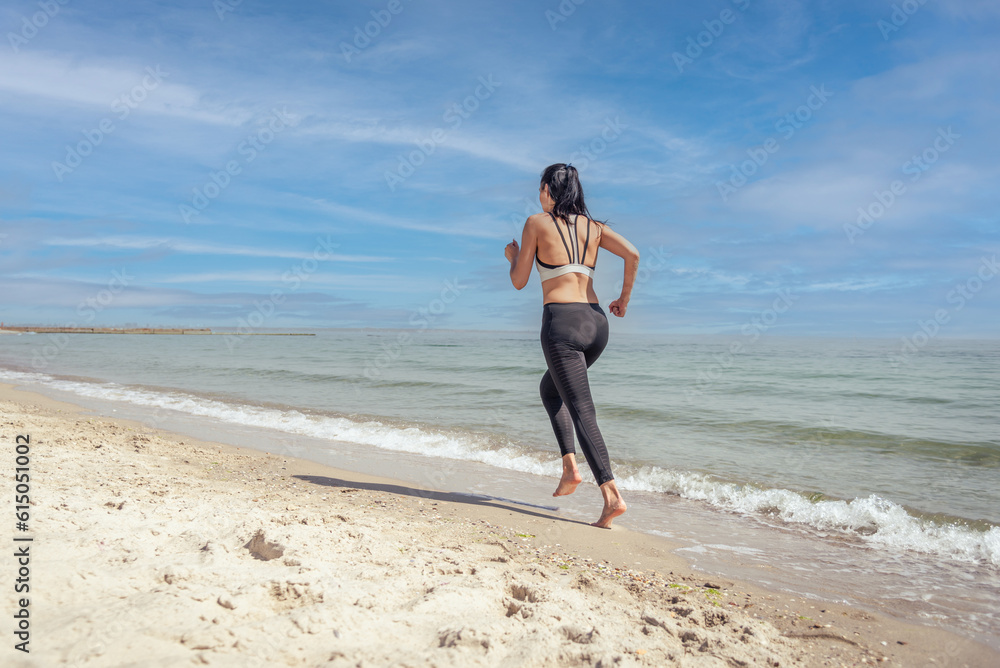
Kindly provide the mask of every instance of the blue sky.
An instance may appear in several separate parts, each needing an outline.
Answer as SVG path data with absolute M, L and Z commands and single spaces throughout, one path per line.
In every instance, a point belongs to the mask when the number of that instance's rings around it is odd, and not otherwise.
M 0 51 L 0 319 L 10 323 L 297 327 L 413 327 L 536 330 L 542 309 L 537 273 L 520 293 L 510 286 L 503 249 L 537 207 L 537 177 L 549 163 L 571 160 L 580 170 L 590 209 L 637 245 L 644 265 L 620 331 L 745 334 L 750 331 L 795 335 L 908 337 L 938 314 L 940 337 L 997 337 L 1000 282 L 991 261 L 1000 250 L 1000 83 L 1000 3 L 974 0 L 888 2 L 720 0 L 706 3 L 583 1 L 467 3 L 420 0 L 302 3 L 219 0 L 164 2 L 4 2 Z M 617 296 L 623 262 L 602 252 L 595 287 L 604 306 Z

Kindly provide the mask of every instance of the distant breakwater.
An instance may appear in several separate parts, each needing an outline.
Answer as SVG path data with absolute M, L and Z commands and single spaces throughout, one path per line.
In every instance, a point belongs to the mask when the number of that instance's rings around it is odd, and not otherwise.
M 159 335 L 214 335 L 227 334 L 227 332 L 214 332 L 208 328 L 127 328 L 83 327 L 31 326 L 0 326 L 0 332 L 10 332 L 23 333 L 27 332 L 38 333 L 93 334 L 136 334 Z M 251 333 L 241 333 L 240 336 L 249 335 L 272 336 L 316 336 L 312 333 L 274 332 L 255 332 Z

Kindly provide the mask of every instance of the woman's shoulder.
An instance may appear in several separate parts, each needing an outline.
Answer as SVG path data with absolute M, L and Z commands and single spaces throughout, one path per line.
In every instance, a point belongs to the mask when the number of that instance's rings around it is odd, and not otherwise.
M 604 230 L 608 228 L 606 223 L 592 218 L 588 218 L 585 214 L 580 214 L 577 220 L 588 220 L 596 226 L 599 234 L 602 234 Z
M 586 214 L 581 213 L 577 214 L 574 214 L 576 222 L 581 223 L 588 221 L 593 223 L 603 228 L 606 224 L 601 221 L 597 220 L 593 218 L 589 218 Z
M 525 226 L 526 229 L 530 229 L 538 233 L 544 234 L 546 230 L 551 228 L 555 219 L 553 217 L 550 213 L 543 211 L 529 216 L 526 221 Z
M 539 212 L 528 217 L 526 221 L 526 225 L 534 226 L 551 224 L 553 218 L 552 214 L 545 212 Z M 585 214 L 574 214 L 574 221 L 581 224 L 585 221 L 590 221 L 602 229 L 606 228 L 607 224 L 592 218 L 588 218 Z

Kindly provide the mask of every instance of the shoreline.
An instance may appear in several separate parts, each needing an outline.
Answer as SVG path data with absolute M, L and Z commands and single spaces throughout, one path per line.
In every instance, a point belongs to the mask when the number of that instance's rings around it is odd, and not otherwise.
M 32 437 L 32 523 L 39 589 L 33 592 L 32 656 L 24 659 L 8 648 L 16 665 L 102 665 L 150 658 L 147 645 L 153 636 L 153 655 L 162 660 L 244 665 L 276 656 L 310 665 L 378 664 L 388 658 L 441 665 L 539 665 L 594 664 L 620 657 L 621 665 L 659 665 L 694 660 L 790 665 L 925 665 L 989 665 L 1000 661 L 1000 652 L 942 629 L 910 624 L 848 606 L 768 591 L 747 583 L 694 571 L 666 539 L 617 527 L 608 532 L 536 507 L 440 491 L 251 449 L 198 440 L 126 420 L 95 416 L 77 406 L 0 384 L 5 442 L 24 432 Z M 376 647 L 390 633 L 398 639 L 398 648 Z M 167 614 L 164 628 L 153 631 L 152 618 Z M 7 593 L 4 609 L 13 610 L 13 593 Z M 64 548 L 47 559 L 52 544 Z

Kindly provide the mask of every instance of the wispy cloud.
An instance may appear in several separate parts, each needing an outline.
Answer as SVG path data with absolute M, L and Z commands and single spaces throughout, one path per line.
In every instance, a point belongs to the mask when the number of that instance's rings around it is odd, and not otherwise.
M 143 112 L 176 117 L 204 123 L 237 126 L 249 120 L 253 115 L 250 110 L 209 102 L 204 94 L 189 86 L 171 81 L 178 73 L 158 62 L 136 63 L 130 67 L 116 62 L 109 62 L 94 58 L 82 62 L 78 57 L 31 52 L 15 56 L 7 50 L 0 50 L 0 89 L 8 95 L 22 96 L 35 101 L 33 108 L 44 113 L 52 110 L 52 103 L 93 108 L 95 113 L 103 113 L 111 117 L 141 105 Z
M 159 249 L 185 254 L 230 255 L 247 257 L 305 259 L 314 258 L 314 252 L 293 251 L 262 247 L 232 246 L 176 239 L 140 237 L 103 237 L 101 238 L 57 238 L 45 241 L 44 245 L 108 249 L 123 249 L 136 250 Z M 390 257 L 380 256 L 352 255 L 324 252 L 324 259 L 339 262 L 388 262 L 394 259 Z

